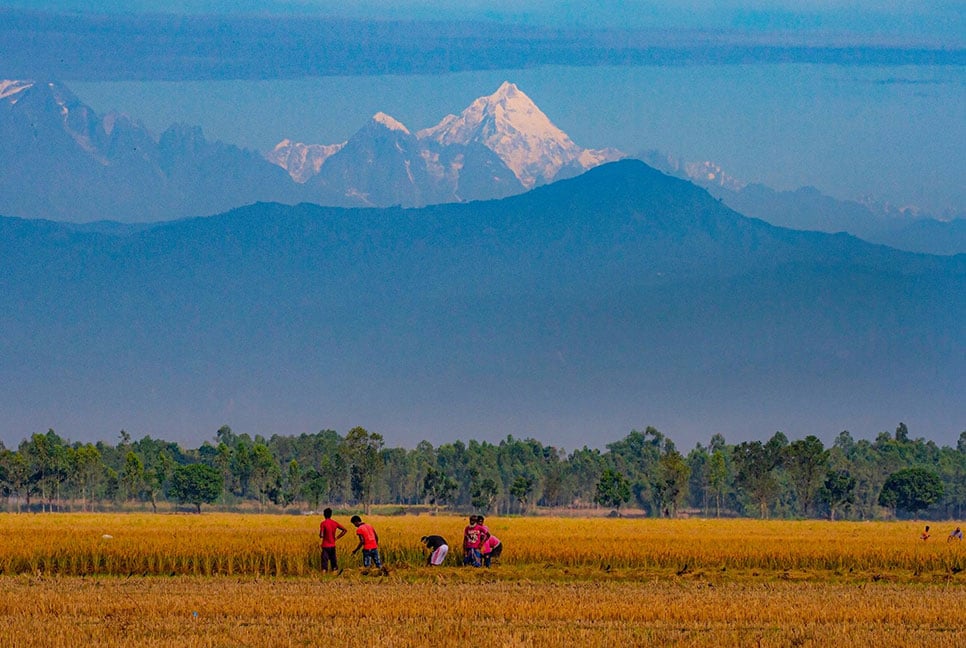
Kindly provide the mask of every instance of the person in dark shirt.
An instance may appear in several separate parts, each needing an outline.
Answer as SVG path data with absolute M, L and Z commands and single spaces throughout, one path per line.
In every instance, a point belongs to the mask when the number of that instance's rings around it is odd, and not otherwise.
M 427 564 L 431 566 L 438 566 L 442 564 L 449 551 L 448 544 L 444 538 L 438 535 L 422 536 L 421 541 L 430 551 Z

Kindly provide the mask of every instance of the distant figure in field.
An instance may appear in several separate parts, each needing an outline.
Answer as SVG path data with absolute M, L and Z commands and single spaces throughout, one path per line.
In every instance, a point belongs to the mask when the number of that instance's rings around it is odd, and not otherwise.
M 485 525 L 485 517 L 482 515 L 476 515 L 476 527 L 479 532 L 480 543 L 479 545 L 481 565 L 484 561 L 483 555 L 486 544 L 490 537 L 490 532 L 488 526 Z
M 438 535 L 422 536 L 421 541 L 430 551 L 427 564 L 431 566 L 441 566 L 447 555 L 449 550 L 448 544 L 444 538 Z
M 927 525 L 924 530 L 920 535 L 920 539 L 923 541 L 927 541 L 929 539 L 930 535 L 929 530 L 930 532 L 930 527 Z
M 350 521 L 356 528 L 356 533 L 359 538 L 359 543 L 351 554 L 355 554 L 361 549 L 363 552 L 363 574 L 369 574 L 369 566 L 373 565 L 380 570 L 383 575 L 388 575 L 388 569 L 382 564 L 379 553 L 378 546 L 378 536 L 375 530 L 371 525 L 364 523 L 358 515 L 354 515 Z
M 482 543 L 481 531 L 478 525 L 478 516 L 472 514 L 469 518 L 469 523 L 464 529 L 464 538 L 463 542 L 464 554 L 464 565 L 470 565 L 477 567 L 481 567 L 481 558 L 480 547 Z
M 949 535 L 946 542 L 957 541 L 963 541 L 963 532 L 960 527 L 956 527 Z
M 495 536 L 489 533 L 487 538 L 482 545 L 481 551 L 484 565 L 487 568 L 491 568 L 491 559 L 498 558 L 502 554 L 503 546 L 502 542 Z
M 329 565 L 332 571 L 338 570 L 336 551 L 336 542 L 340 539 L 347 533 L 347 529 L 331 518 L 332 514 L 331 508 L 327 508 L 323 510 L 324 519 L 320 525 L 319 537 L 322 539 L 320 544 L 322 555 L 322 572 L 329 572 Z

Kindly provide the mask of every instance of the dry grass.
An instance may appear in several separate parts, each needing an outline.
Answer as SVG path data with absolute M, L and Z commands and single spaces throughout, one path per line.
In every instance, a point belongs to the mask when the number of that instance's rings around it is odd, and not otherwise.
M 463 643 L 493 646 L 585 645 L 824 646 L 828 644 L 894 646 L 954 646 L 966 642 L 966 543 L 945 543 L 945 525 L 934 525 L 934 540 L 919 542 L 920 524 L 600 519 L 491 519 L 490 528 L 507 544 L 503 559 L 493 570 L 456 567 L 426 568 L 418 537 L 438 532 L 458 545 L 465 519 L 452 517 L 372 517 L 392 572 L 389 577 L 361 576 L 358 557 L 347 556 L 355 538 L 341 540 L 340 557 L 347 569 L 341 577 L 318 574 L 318 518 L 289 516 L 64 514 L 0 516 L 0 620 L 4 646 L 312 646 L 333 641 L 404 647 Z
M 4 646 L 313 646 L 332 641 L 399 647 L 469 643 L 488 646 L 571 645 L 593 646 L 662 644 L 724 646 L 825 646 L 830 644 L 892 646 L 954 646 L 966 639 L 966 590 L 961 587 L 924 587 L 879 583 L 861 585 L 778 582 L 758 584 L 734 583 L 718 585 L 667 580 L 598 582 L 500 581 L 450 578 L 455 568 L 411 583 L 391 578 L 261 579 L 217 577 L 137 578 L 0 578 L 0 618 L 5 629 Z
M 945 543 L 945 527 L 934 526 L 934 538 L 925 544 L 918 540 L 920 523 L 870 523 L 803 521 L 507 518 L 488 520 L 492 531 L 506 543 L 502 564 L 518 568 L 551 567 L 572 572 L 610 570 L 623 571 L 762 571 L 780 574 L 799 571 L 837 574 L 954 575 L 966 570 L 966 543 Z M 302 516 L 101 514 L 7 515 L 0 515 L 0 574 L 92 575 L 191 575 L 304 576 L 316 573 L 320 564 L 317 534 L 319 518 Z M 456 555 L 465 519 L 453 517 L 369 517 L 379 533 L 385 560 L 396 567 L 413 567 L 422 564 L 423 555 L 418 538 L 436 532 L 448 538 Z M 339 543 L 342 560 L 356 543 L 349 524 L 350 534 Z

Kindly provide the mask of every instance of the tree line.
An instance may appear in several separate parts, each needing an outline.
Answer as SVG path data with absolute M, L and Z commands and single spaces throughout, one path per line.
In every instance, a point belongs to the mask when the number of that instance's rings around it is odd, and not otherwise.
M 202 504 L 233 510 L 317 510 L 324 505 L 369 510 L 372 505 L 417 506 L 499 514 L 527 514 L 541 508 L 604 508 L 615 511 L 630 508 L 649 516 L 687 515 L 849 519 L 878 519 L 899 516 L 918 516 L 933 519 L 962 519 L 966 510 L 966 430 L 954 448 L 910 436 L 907 426 L 900 423 L 894 433 L 882 432 L 874 440 L 854 439 L 848 431 L 840 433 L 829 448 L 815 435 L 791 441 L 780 431 L 767 440 L 730 444 L 719 434 L 683 454 L 671 439 L 652 427 L 633 432 L 601 449 L 585 447 L 569 452 L 533 439 L 506 438 L 500 442 L 458 441 L 434 446 L 424 440 L 411 449 L 386 446 L 382 436 L 357 426 L 343 436 L 332 430 L 294 436 L 249 437 L 224 426 L 198 448 L 188 450 L 173 442 L 144 437 L 135 441 L 123 430 L 117 444 L 69 442 L 52 430 L 23 440 L 15 450 L 0 445 L 0 489 L 6 511 L 117 510 L 137 506 L 157 511 L 159 503 L 190 505 L 200 512 Z

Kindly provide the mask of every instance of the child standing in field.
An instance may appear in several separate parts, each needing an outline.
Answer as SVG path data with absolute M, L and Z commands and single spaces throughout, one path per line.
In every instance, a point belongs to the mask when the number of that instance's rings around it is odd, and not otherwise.
M 929 539 L 930 535 L 929 530 L 930 532 L 930 527 L 927 525 L 924 530 L 920 535 L 920 539 L 923 541 L 927 541 Z
M 472 564 L 475 567 L 481 567 L 481 560 L 480 547 L 482 543 L 481 532 L 478 525 L 478 516 L 472 514 L 469 518 L 469 523 L 464 529 L 464 540 L 463 544 L 464 552 L 464 565 L 468 565 Z
M 367 574 L 371 564 L 380 570 L 383 575 L 388 575 L 388 569 L 382 564 L 379 553 L 378 546 L 378 536 L 375 530 L 371 525 L 364 523 L 358 515 L 354 515 L 350 521 L 356 528 L 356 533 L 359 538 L 359 543 L 351 554 L 355 554 L 361 549 L 363 552 L 363 563 L 364 567 L 363 574 Z
M 322 555 L 322 572 L 328 572 L 330 565 L 332 571 L 337 570 L 336 542 L 347 533 L 347 529 L 331 518 L 332 514 L 331 508 L 327 508 L 323 511 L 324 519 L 320 525 L 319 537 L 322 539 L 320 544 Z

